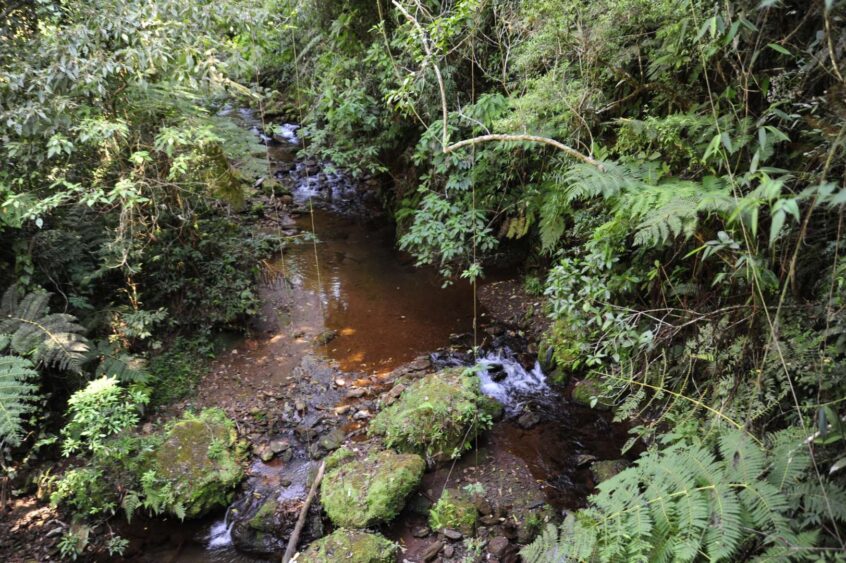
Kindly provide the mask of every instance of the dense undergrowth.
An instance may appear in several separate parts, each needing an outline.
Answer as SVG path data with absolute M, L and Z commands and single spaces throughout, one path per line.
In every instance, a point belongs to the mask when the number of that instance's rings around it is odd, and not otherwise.
M 524 552 L 530 561 L 575 560 L 836 559 L 843 554 L 846 493 L 843 480 L 844 323 L 843 206 L 846 201 L 845 6 L 844 2 L 701 2 L 694 0 L 514 1 L 470 0 L 443 3 L 398 1 L 382 2 L 299 2 L 285 49 L 278 54 L 276 76 L 293 86 L 289 95 L 302 108 L 310 151 L 360 173 L 385 170 L 396 180 L 390 201 L 399 225 L 399 245 L 452 277 L 479 278 L 489 257 L 518 240 L 529 242 L 529 284 L 545 293 L 552 326 L 546 338 L 561 373 L 597 380 L 601 401 L 615 404 L 616 417 L 634 421 L 633 436 L 649 446 L 637 465 L 602 485 L 590 504 Z
M 63 445 L 97 459 L 98 442 L 86 437 L 81 392 L 65 417 L 66 399 L 94 376 L 118 376 L 121 392 L 108 393 L 115 431 L 132 426 L 150 398 L 162 402 L 191 385 L 191 361 L 216 329 L 235 326 L 255 309 L 254 268 L 273 243 L 246 231 L 233 217 L 263 163 L 256 140 L 220 113 L 227 105 L 279 103 L 303 122 L 304 150 L 356 175 L 383 174 L 394 180 L 385 200 L 397 220 L 400 246 L 452 278 L 479 279 L 498 253 L 519 241 L 531 249 L 524 264 L 529 287 L 546 295 L 552 326 L 545 339 L 561 374 L 595 380 L 603 403 L 614 403 L 617 418 L 633 421 L 633 438 L 648 446 L 637 464 L 602 484 L 590 503 L 523 552 L 528 560 L 836 560 L 846 548 L 843 402 L 846 397 L 843 232 L 846 162 L 846 2 L 574 0 L 345 1 L 13 1 L 0 11 L 0 287 L 7 288 L 0 321 L 0 395 L 5 485 L 25 486 L 19 477 L 66 421 Z

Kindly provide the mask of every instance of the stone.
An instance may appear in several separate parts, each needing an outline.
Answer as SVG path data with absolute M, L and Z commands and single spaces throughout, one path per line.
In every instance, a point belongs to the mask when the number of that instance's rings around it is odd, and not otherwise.
M 489 541 L 487 547 L 487 551 L 494 557 L 499 557 L 503 555 L 509 546 L 510 542 L 506 537 L 501 536 L 497 536 Z
M 355 399 L 363 397 L 367 393 L 366 389 L 360 387 L 356 387 L 347 392 L 346 397 Z
M 596 398 L 596 402 L 593 408 L 600 410 L 610 410 L 614 403 L 609 399 L 603 396 L 603 391 L 598 381 L 586 379 L 576 383 L 572 390 L 571 397 L 572 401 L 581 405 L 590 407 L 594 397 Z
M 336 450 L 342 445 L 346 437 L 344 431 L 339 428 L 335 428 L 319 439 L 319 445 L 328 452 Z
M 239 446 L 235 423 L 220 409 L 205 409 L 198 415 L 187 414 L 167 431 L 161 444 L 152 454 L 151 461 L 142 471 L 153 470 L 162 482 L 170 484 L 174 501 L 173 506 L 180 503 L 185 512 L 184 517 L 190 519 L 200 517 L 212 510 L 227 505 L 231 502 L 235 487 L 240 483 L 244 475 L 241 463 L 244 457 L 243 449 Z
M 363 409 L 358 411 L 353 415 L 353 419 L 356 420 L 366 420 L 372 417 L 372 415 L 369 410 L 365 409 Z
M 428 562 L 433 560 L 438 554 L 444 546 L 444 542 L 439 540 L 431 544 L 426 548 L 422 554 L 422 558 L 424 562 Z
M 615 460 L 607 460 L 594 462 L 590 468 L 593 479 L 596 484 L 598 484 L 616 475 L 629 466 L 630 462 L 624 459 L 617 459 Z
M 302 498 L 278 500 L 273 496 L 266 498 L 261 498 L 246 509 L 238 512 L 233 517 L 231 535 L 233 544 L 239 551 L 262 557 L 268 557 L 283 552 L 296 525 L 303 502 Z M 308 542 L 323 535 L 323 525 L 319 506 L 312 505 L 309 510 L 301 536 L 301 541 Z
M 269 445 L 271 451 L 275 454 L 288 450 L 290 448 L 290 444 L 287 440 L 281 439 L 277 439 L 271 441 Z
M 328 344 L 338 336 L 337 331 L 333 330 L 325 330 L 316 336 L 314 342 L 318 345 L 324 346 Z
M 347 563 L 395 563 L 399 547 L 379 534 L 356 530 L 351 530 L 342 528 L 336 530 L 331 534 L 309 545 L 298 560 L 310 563 L 336 563 L 340 561 Z
M 453 557 L 453 556 L 455 552 L 455 548 L 451 545 L 446 545 L 443 549 L 443 553 L 444 557 L 449 558 Z
M 475 413 L 492 416 L 494 408 L 501 406 L 481 393 L 478 376 L 465 376 L 462 369 L 450 368 L 437 373 L 426 376 L 409 385 L 395 402 L 385 408 L 372 420 L 368 430 L 369 434 L 384 436 L 389 444 L 401 451 L 417 453 L 435 461 L 444 461 L 459 456 L 465 447 L 473 442 L 474 438 L 487 427 L 490 416 L 476 416 Z
M 430 533 L 430 529 L 425 526 L 420 526 L 413 529 L 412 532 L 413 537 L 418 538 L 422 538 L 427 537 Z
M 441 530 L 442 535 L 448 539 L 455 541 L 461 540 L 463 538 L 463 534 L 460 531 L 449 528 L 445 528 Z
M 527 430 L 537 425 L 541 421 L 540 415 L 534 412 L 523 412 L 517 420 L 517 424 L 522 428 Z
M 351 528 L 364 528 L 392 520 L 402 509 L 409 494 L 418 487 L 425 468 L 425 462 L 420 456 L 409 454 L 398 454 L 391 451 L 373 452 L 360 459 L 344 447 L 330 457 L 332 469 L 327 471 L 321 486 L 321 502 L 328 516 L 337 526 Z

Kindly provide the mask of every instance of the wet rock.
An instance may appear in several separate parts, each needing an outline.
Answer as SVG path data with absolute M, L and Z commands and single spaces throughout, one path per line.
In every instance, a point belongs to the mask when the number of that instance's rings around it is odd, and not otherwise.
M 327 330 L 322 332 L 315 337 L 315 344 L 323 346 L 328 344 L 338 336 L 337 331 L 333 330 Z
M 164 442 L 155 450 L 151 468 L 162 481 L 170 484 L 173 492 L 173 506 L 180 504 L 184 509 L 186 518 L 195 518 L 203 515 L 215 508 L 229 504 L 235 488 L 242 479 L 244 474 L 240 464 L 244 456 L 238 445 L 235 424 L 219 409 L 206 409 L 197 416 L 188 414 L 168 430 Z
M 439 540 L 430 545 L 426 548 L 422 554 L 422 558 L 424 562 L 428 562 L 433 560 L 438 554 L 444 546 L 444 542 Z
M 463 375 L 461 369 L 451 368 L 427 376 L 415 382 L 404 390 L 397 401 L 380 412 L 372 421 L 368 431 L 372 434 L 385 436 L 388 443 L 401 451 L 409 451 L 421 454 L 432 460 L 441 461 L 458 456 L 486 426 L 484 421 L 488 418 L 474 413 L 491 415 L 498 404 L 481 393 L 478 377 Z
M 287 450 L 290 448 L 290 444 L 287 440 L 281 439 L 277 439 L 271 441 L 269 445 L 271 451 L 275 454 L 277 454 Z
M 395 563 L 399 549 L 397 545 L 378 534 L 357 530 L 341 529 L 311 544 L 303 553 L 299 560 L 310 563 L 336 563 L 340 561 L 351 563 Z
M 366 420 L 372 417 L 372 415 L 369 410 L 365 409 L 363 409 L 358 411 L 353 415 L 353 419 L 356 420 Z
M 597 460 L 596 456 L 589 454 L 579 454 L 575 456 L 575 462 L 577 467 L 582 467 L 592 463 Z
M 463 536 L 462 532 L 449 528 L 445 528 L 440 531 L 447 539 L 455 541 L 462 540 Z
M 335 428 L 325 435 L 319 440 L 319 445 L 328 452 L 336 450 L 342 445 L 346 435 L 340 428 Z
M 455 548 L 451 545 L 446 545 L 443 550 L 443 554 L 445 558 L 452 558 L 455 552 Z
M 237 514 L 234 520 L 231 533 L 233 544 L 237 549 L 246 553 L 263 557 L 271 556 L 283 552 L 297 522 L 302 505 L 303 499 L 299 498 L 294 499 L 278 500 L 272 496 Z M 307 542 L 319 537 L 323 534 L 323 527 L 320 508 L 316 505 L 312 505 L 309 510 L 300 540 Z
M 427 537 L 431 533 L 429 528 L 425 526 L 416 527 L 412 532 L 413 537 L 418 538 L 423 538 Z
M 489 541 L 487 547 L 487 552 L 494 557 L 500 558 L 505 553 L 508 548 L 510 544 L 509 540 L 505 537 L 501 536 L 497 536 Z
M 334 411 L 336 415 L 341 416 L 347 413 L 351 410 L 351 405 L 342 405 L 337 407 L 336 408 L 335 406 Z
M 327 472 L 321 485 L 321 502 L 329 518 L 340 527 L 363 528 L 392 520 L 404 506 L 407 496 L 418 486 L 425 468 L 425 461 L 417 455 L 399 454 L 389 451 L 368 454 L 359 460 L 345 448 L 340 448 L 331 458 L 333 468 Z
M 540 415 L 534 412 L 523 412 L 517 420 L 517 424 L 524 429 L 530 429 L 538 424 L 541 420 Z
M 599 382 L 587 379 L 577 382 L 573 389 L 571 396 L 572 401 L 583 406 L 591 406 L 596 409 L 601 410 L 610 410 L 613 405 L 613 401 L 603 395 L 603 390 Z M 595 397 L 596 403 L 592 405 Z
M 598 461 L 593 463 L 590 468 L 593 479 L 596 484 L 598 484 L 616 475 L 629 466 L 630 462 L 624 459 L 612 460 Z
M 355 399 L 363 397 L 367 392 L 366 388 L 356 387 L 347 392 L 346 397 Z

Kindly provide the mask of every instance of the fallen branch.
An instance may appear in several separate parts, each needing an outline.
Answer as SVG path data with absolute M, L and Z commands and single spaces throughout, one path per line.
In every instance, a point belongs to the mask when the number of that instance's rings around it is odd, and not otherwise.
M 397 0 L 392 0 L 392 3 L 415 28 L 420 36 L 420 42 L 427 59 L 431 64 L 437 80 L 440 96 L 442 115 L 442 152 L 447 154 L 462 147 L 492 141 L 516 141 L 540 143 L 552 146 L 572 157 L 594 166 L 604 173 L 605 169 L 599 161 L 551 138 L 524 134 L 490 134 L 460 141 L 450 145 L 448 137 L 448 108 L 444 81 L 429 41 L 427 34 L 417 19 L 405 9 L 403 5 Z
M 299 515 L 297 522 L 288 542 L 287 547 L 282 559 L 282 563 L 288 563 L 294 555 L 300 535 L 304 526 L 308 511 L 316 493 L 318 487 L 323 478 L 325 467 L 325 462 L 322 462 Z

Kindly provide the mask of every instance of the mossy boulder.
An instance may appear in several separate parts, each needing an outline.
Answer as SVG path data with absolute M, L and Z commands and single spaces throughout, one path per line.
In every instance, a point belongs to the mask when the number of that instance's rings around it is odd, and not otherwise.
M 302 507 L 303 499 L 299 498 L 278 500 L 274 495 L 262 500 L 234 517 L 231 533 L 233 543 L 238 550 L 250 554 L 267 557 L 284 552 L 289 538 L 294 529 Z M 323 527 L 320 507 L 316 504 L 312 504 L 307 515 L 306 523 L 301 536 L 301 540 L 308 541 L 320 537 L 323 533 Z
M 389 451 L 371 453 L 360 459 L 349 455 L 347 448 L 342 448 L 329 458 L 328 470 L 321 484 L 321 502 L 329 518 L 338 526 L 352 528 L 365 528 L 379 523 L 391 521 L 402 509 L 409 494 L 418 487 L 425 468 L 425 462 L 421 457 L 413 454 L 399 454 Z
M 459 457 L 464 450 L 470 448 L 475 437 L 482 431 L 490 427 L 492 420 L 501 409 L 501 405 L 481 393 L 478 377 L 474 375 L 464 375 L 461 368 L 452 368 L 428 375 L 410 385 L 400 396 L 398 400 L 378 414 L 372 421 L 368 429 L 371 434 L 384 436 L 387 445 L 400 451 L 417 453 L 437 461 Z
M 631 464 L 625 459 L 618 459 L 616 460 L 612 460 L 598 461 L 593 463 L 590 468 L 593 479 L 596 484 L 598 484 L 609 479 L 622 471 Z
M 429 514 L 429 525 L 434 531 L 446 528 L 459 530 L 466 536 L 474 536 L 478 518 L 478 511 L 476 506 L 469 495 L 458 489 L 446 489 L 432 508 Z
M 605 391 L 600 382 L 590 379 L 585 379 L 576 383 L 572 390 L 571 398 L 573 402 L 600 410 L 610 410 L 614 405 L 612 400 L 605 395 Z M 596 400 L 595 404 L 592 404 L 595 398 Z
M 329 535 L 311 544 L 302 554 L 299 560 L 310 563 L 335 563 L 341 561 L 348 563 L 395 563 L 399 549 L 397 545 L 378 534 L 357 530 L 345 529 L 341 528 Z
M 167 430 L 162 442 L 153 453 L 148 469 L 154 471 L 156 479 L 162 489 L 168 489 L 172 499 L 169 510 L 176 512 L 184 511 L 184 518 L 195 518 L 203 515 L 215 508 L 228 505 L 231 501 L 234 490 L 244 476 L 241 464 L 244 450 L 239 445 L 235 424 L 219 409 L 206 409 L 198 415 L 187 414 Z

